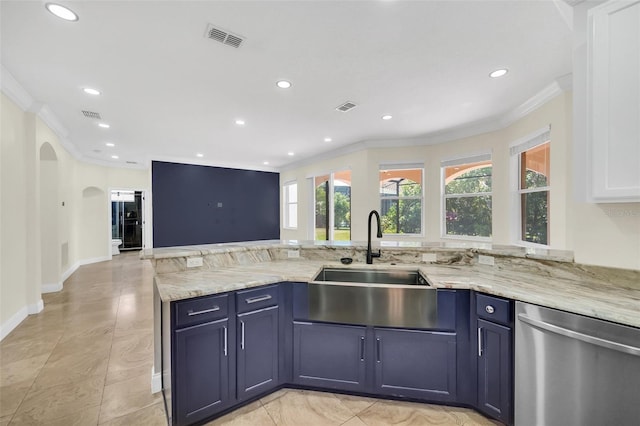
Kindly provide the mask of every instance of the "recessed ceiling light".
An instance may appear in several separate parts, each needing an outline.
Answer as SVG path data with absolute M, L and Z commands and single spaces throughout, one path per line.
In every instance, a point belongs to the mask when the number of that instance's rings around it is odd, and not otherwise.
M 263 164 L 265 165 L 269 165 L 269 162 L 268 161 L 264 161 Z
M 110 125 L 105 123 L 99 123 L 98 126 L 102 128 L 110 128 Z
M 104 144 L 108 147 L 114 147 L 115 145 L 116 144 L 112 143 L 109 142 Z
M 49 12 L 62 19 L 69 21 L 78 21 L 78 15 L 70 9 L 64 6 L 58 4 L 52 3 L 46 3 L 45 6 Z
M 245 125 L 245 121 L 240 119 L 236 119 L 238 120 L 235 120 L 235 124 L 242 126 Z
M 202 158 L 204 155 L 201 153 L 197 153 L 196 156 L 200 158 Z
M 93 88 L 85 87 L 87 88 L 83 88 L 83 91 L 87 94 L 94 95 L 96 96 L 101 94 L 102 93 L 98 90 Z
M 290 88 L 292 84 L 288 81 L 284 80 L 281 80 L 276 83 L 279 88 L 285 89 Z
M 392 119 L 392 115 L 383 115 L 382 118 L 384 120 L 388 120 Z
M 496 78 L 501 77 L 507 74 L 509 70 L 505 69 L 497 69 L 489 74 L 490 77 L 492 78 Z
M 119 156 L 117 155 L 112 155 L 111 158 L 114 159 L 119 159 Z
M 324 142 L 332 142 L 332 138 L 326 137 L 325 139 L 324 137 Z
M 295 155 L 294 152 L 288 152 L 288 156 L 294 156 Z

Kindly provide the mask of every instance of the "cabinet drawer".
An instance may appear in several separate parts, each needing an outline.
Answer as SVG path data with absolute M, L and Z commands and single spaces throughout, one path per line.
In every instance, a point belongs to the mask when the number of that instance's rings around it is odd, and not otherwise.
M 175 314 L 176 324 L 176 328 L 178 328 L 228 317 L 228 294 L 209 296 L 199 298 L 176 302 Z
M 274 285 L 272 286 L 262 287 L 249 290 L 240 291 L 236 292 L 237 314 L 256 310 L 271 306 L 277 305 L 278 301 L 279 285 Z
M 511 301 L 506 299 L 499 298 L 494 296 L 490 296 L 482 294 L 477 294 L 476 303 L 476 312 L 478 317 L 497 323 L 508 325 L 510 325 L 512 320 L 511 305 Z

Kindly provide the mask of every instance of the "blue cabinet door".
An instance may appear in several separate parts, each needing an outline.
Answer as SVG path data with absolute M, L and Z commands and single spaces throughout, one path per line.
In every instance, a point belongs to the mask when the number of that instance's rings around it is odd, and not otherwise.
M 293 374 L 295 383 L 314 387 L 352 391 L 366 391 L 366 382 L 365 341 L 366 327 L 299 322 L 294 322 L 294 345 Z
M 512 424 L 513 384 L 513 373 L 512 328 L 479 319 L 477 320 L 478 332 L 478 406 L 479 410 L 507 424 Z
M 187 425 L 209 417 L 224 408 L 229 399 L 228 318 L 176 330 L 175 335 L 174 383 L 175 401 L 174 423 L 181 425 Z
M 374 334 L 375 338 L 375 383 L 376 393 L 404 397 L 417 398 L 436 401 L 456 401 L 456 377 L 456 333 L 392 329 L 376 329 Z
M 237 396 L 240 401 L 267 391 L 279 385 L 279 316 L 279 309 L 277 305 L 259 310 L 238 315 L 236 328 L 238 337 L 237 356 Z

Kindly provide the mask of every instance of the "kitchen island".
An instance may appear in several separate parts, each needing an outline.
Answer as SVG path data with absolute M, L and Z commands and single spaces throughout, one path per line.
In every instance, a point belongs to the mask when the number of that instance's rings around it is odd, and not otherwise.
M 508 332 L 497 348 L 512 349 L 513 301 L 523 301 L 640 328 L 640 272 L 575 264 L 568 252 L 482 245 L 385 242 L 381 245 L 382 257 L 371 265 L 364 265 L 365 244 L 277 241 L 153 249 L 142 254 L 153 262 L 156 272 L 156 372 L 160 371 L 160 349 L 158 344 L 163 332 L 165 343 L 176 337 L 175 322 L 170 321 L 173 306 L 190 301 L 204 300 L 215 295 L 228 295 L 223 304 L 226 316 L 212 318 L 208 326 L 216 329 L 226 357 L 232 362 L 216 366 L 226 376 L 223 389 L 226 400 L 210 410 L 214 417 L 251 400 L 252 395 L 262 395 L 282 386 L 298 386 L 418 400 L 435 401 L 477 407 L 482 399 L 475 390 L 482 377 L 469 382 L 464 377 L 478 374 L 478 367 L 468 354 L 478 351 L 470 329 L 477 324 L 469 305 L 486 300 L 475 296 L 491 297 L 492 308 L 507 303 L 506 323 L 495 327 L 505 327 Z M 312 324 L 302 315 L 291 312 L 296 301 L 291 288 L 299 289 L 314 278 L 323 266 L 380 269 L 417 269 L 438 292 L 438 297 L 450 297 L 453 323 L 446 318 L 436 330 L 412 330 L 411 340 L 422 339 L 423 347 L 438 348 L 457 360 L 457 364 L 449 367 L 433 389 L 433 383 L 426 383 L 423 393 L 414 390 L 419 386 L 391 386 L 375 388 L 376 374 L 374 364 L 361 366 L 360 374 L 345 380 L 319 380 L 312 386 L 296 361 L 305 350 L 305 344 L 291 340 L 313 338 L 309 325 L 314 325 L 313 332 L 325 339 L 333 339 L 337 342 L 363 342 L 351 348 L 363 362 L 376 352 L 380 363 L 380 346 L 376 349 L 371 342 L 385 340 L 406 344 L 402 329 L 388 336 L 394 330 L 367 327 L 355 328 L 350 325 Z M 280 376 L 267 379 L 272 384 L 261 393 L 242 397 L 235 368 L 243 349 L 234 347 L 236 339 L 244 339 L 245 328 L 252 324 L 244 319 L 236 293 L 254 288 L 259 291 L 271 291 L 274 303 L 249 313 L 270 314 L 269 320 L 276 328 L 262 330 L 263 334 L 271 331 L 278 347 L 269 346 L 272 356 L 282 358 L 281 364 L 271 366 Z M 512 405 L 507 405 L 491 415 L 507 424 L 512 422 Z M 497 374 L 512 388 L 511 364 Z M 338 260 L 343 257 L 352 257 L 355 263 L 343 266 Z M 190 419 L 173 419 L 174 424 L 190 424 Z M 164 347 L 165 370 L 171 351 Z M 353 385 L 333 387 L 332 383 L 349 382 Z M 172 380 L 169 374 L 165 379 L 165 390 L 170 388 L 166 382 Z M 479 259 L 487 263 L 487 256 L 494 265 L 480 264 Z M 214 352 L 222 348 L 209 348 Z

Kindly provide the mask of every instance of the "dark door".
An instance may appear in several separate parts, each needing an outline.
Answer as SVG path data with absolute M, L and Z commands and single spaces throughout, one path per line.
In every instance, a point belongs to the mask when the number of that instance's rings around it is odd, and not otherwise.
M 279 306 L 274 306 L 267 308 L 238 315 L 237 322 L 238 343 L 237 352 L 237 379 L 238 399 L 242 400 L 267 391 L 278 385 L 278 368 L 279 360 L 278 329 Z
M 362 327 L 300 322 L 294 322 L 294 352 L 293 369 L 294 381 L 299 384 L 334 389 L 358 391 L 365 391 L 365 344 L 366 328 Z
M 487 414 L 508 424 L 512 424 L 512 401 L 513 397 L 512 364 L 512 332 L 511 328 L 503 326 L 490 322 L 478 319 L 479 346 L 478 359 L 478 408 Z
M 454 401 L 456 397 L 456 333 L 433 332 L 410 330 L 384 329 L 375 329 L 375 379 L 376 393 L 438 401 Z
M 173 417 L 179 425 L 190 424 L 210 416 L 220 410 L 228 400 L 229 387 L 228 358 L 228 320 L 224 319 L 179 330 L 175 332 L 174 387 L 176 402 L 173 407 L 176 411 Z

